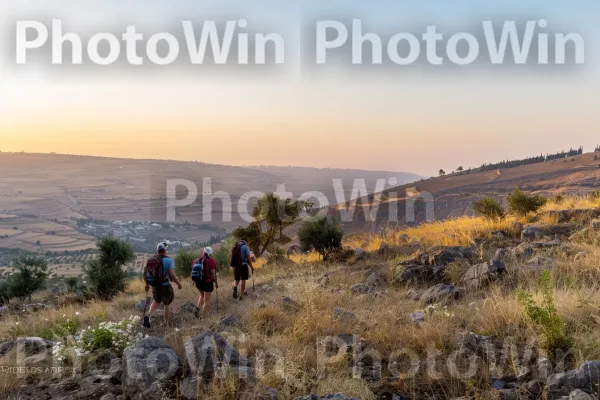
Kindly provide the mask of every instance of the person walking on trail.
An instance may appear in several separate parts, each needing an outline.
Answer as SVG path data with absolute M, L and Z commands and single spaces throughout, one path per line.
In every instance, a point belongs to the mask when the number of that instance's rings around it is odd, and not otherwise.
M 157 246 L 157 254 L 148 261 L 144 270 L 145 289 L 147 294 L 151 285 L 152 289 L 152 295 L 153 301 L 151 306 L 144 317 L 144 327 L 150 328 L 151 324 L 150 320 L 150 316 L 158 308 L 161 303 L 164 305 L 164 316 L 165 326 L 171 322 L 170 304 L 174 301 L 174 292 L 170 282 L 173 281 L 181 291 L 182 286 L 174 272 L 174 262 L 167 254 L 167 243 L 159 243 Z
M 246 292 L 246 282 L 249 278 L 249 272 L 250 268 L 254 273 L 251 256 L 251 251 L 247 244 L 247 239 L 243 238 L 238 242 L 236 243 L 232 250 L 232 254 L 230 266 L 234 271 L 233 298 L 242 300 Z M 238 293 L 238 285 L 239 287 L 241 281 L 241 287 Z
M 204 249 L 203 255 L 193 262 L 192 271 L 192 279 L 194 280 L 196 287 L 200 292 L 196 309 L 195 316 L 199 318 L 201 308 L 203 317 L 207 317 L 210 310 L 210 303 L 213 290 L 218 287 L 216 268 L 217 269 L 216 263 L 212 256 L 213 251 L 209 246 Z

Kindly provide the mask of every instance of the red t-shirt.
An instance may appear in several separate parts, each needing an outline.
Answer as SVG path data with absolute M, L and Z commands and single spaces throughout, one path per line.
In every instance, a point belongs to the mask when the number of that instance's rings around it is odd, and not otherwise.
M 213 282 L 211 270 L 215 270 L 216 272 L 216 263 L 213 258 L 209 257 L 205 259 L 203 264 L 204 266 L 203 278 L 203 282 L 204 282 L 208 283 Z M 195 260 L 194 259 L 193 265 L 194 265 L 199 262 L 200 259 L 205 258 L 204 254 L 203 256 Z

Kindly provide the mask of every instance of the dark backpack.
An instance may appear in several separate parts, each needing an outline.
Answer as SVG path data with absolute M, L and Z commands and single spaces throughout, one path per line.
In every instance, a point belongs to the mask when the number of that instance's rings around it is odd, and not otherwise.
M 207 256 L 202 256 L 197 260 L 193 263 L 191 277 L 194 282 L 203 282 L 204 274 L 204 264 L 206 257 Z
M 165 276 L 163 262 L 164 258 L 168 258 L 167 256 L 161 255 L 156 255 L 149 259 L 146 266 L 147 274 L 146 279 L 148 284 L 152 286 L 159 286 L 163 284 L 165 280 Z
M 242 266 L 242 251 L 241 251 L 243 244 L 244 246 L 243 242 L 238 242 L 233 248 L 232 250 L 231 263 L 230 263 L 232 267 L 237 268 Z

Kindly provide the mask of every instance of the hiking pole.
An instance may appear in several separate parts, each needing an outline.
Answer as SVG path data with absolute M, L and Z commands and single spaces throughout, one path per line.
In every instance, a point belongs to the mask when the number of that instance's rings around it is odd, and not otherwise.
M 256 292 L 255 285 L 255 279 L 254 274 L 255 276 L 255 271 L 253 267 L 252 269 L 252 280 L 253 292 Z
M 218 285 L 216 288 L 216 307 L 217 313 L 218 315 L 220 311 L 219 310 L 219 300 L 218 289 Z

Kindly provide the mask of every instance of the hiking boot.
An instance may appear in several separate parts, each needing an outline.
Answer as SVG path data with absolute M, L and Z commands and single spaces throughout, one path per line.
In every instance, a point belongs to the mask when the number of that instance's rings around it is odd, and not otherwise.
M 150 321 L 150 317 L 147 315 L 144 316 L 143 326 L 146 328 L 150 328 L 151 326 Z
M 194 310 L 194 315 L 198 320 L 200 317 L 200 310 L 201 312 L 200 308 L 196 307 L 195 312 Z
M 239 288 L 235 287 L 233 289 L 233 298 L 236 299 L 238 298 L 238 289 Z

